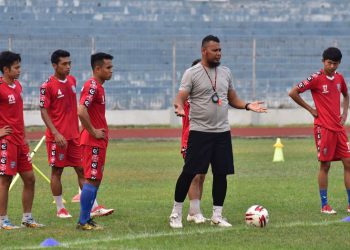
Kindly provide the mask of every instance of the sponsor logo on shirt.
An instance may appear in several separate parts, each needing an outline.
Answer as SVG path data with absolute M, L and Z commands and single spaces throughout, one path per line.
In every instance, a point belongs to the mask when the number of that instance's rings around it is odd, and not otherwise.
M 60 89 L 59 88 L 58 92 L 57 96 L 58 94 L 57 98 L 61 98 L 64 97 L 64 94 L 62 93 Z

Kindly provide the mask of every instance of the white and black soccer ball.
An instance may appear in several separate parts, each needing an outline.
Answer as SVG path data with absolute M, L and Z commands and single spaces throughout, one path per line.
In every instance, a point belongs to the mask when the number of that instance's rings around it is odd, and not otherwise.
M 262 228 L 267 226 L 269 219 L 269 215 L 267 209 L 260 205 L 254 205 L 249 208 L 248 209 L 245 214 L 245 220 L 247 225 L 256 227 L 260 227 Z

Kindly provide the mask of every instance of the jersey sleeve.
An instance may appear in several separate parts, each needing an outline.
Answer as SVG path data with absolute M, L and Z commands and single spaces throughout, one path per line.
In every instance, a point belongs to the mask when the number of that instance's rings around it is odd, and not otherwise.
M 229 82 L 228 89 L 230 90 L 234 90 L 233 80 L 233 76 L 230 70 L 229 69 L 228 76 L 228 84 Z
M 348 89 L 344 78 L 341 74 L 341 92 L 344 94 L 348 93 Z
M 181 83 L 179 89 L 181 91 L 191 92 L 193 82 L 192 84 L 192 74 L 189 68 L 188 70 L 186 70 L 182 78 Z
M 302 81 L 296 85 L 298 89 L 299 93 L 302 93 L 313 88 L 317 81 L 318 77 L 321 73 L 319 72 L 317 72 L 311 75 L 306 79 Z
M 89 108 L 96 97 L 97 96 L 96 91 L 97 93 L 97 84 L 95 81 L 91 80 L 91 81 L 86 82 L 83 87 L 81 94 L 80 102 L 79 103 L 87 108 Z
M 50 92 L 48 88 L 48 82 L 45 82 L 41 85 L 40 90 L 40 108 L 45 108 L 46 110 L 49 106 L 50 108 L 50 98 L 51 100 Z

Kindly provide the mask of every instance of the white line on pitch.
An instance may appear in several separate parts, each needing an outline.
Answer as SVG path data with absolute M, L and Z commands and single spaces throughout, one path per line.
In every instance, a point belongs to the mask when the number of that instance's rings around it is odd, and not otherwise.
M 242 227 L 236 227 L 234 226 L 230 228 L 221 228 L 213 227 L 204 229 L 184 230 L 180 230 L 164 232 L 147 233 L 131 234 L 126 235 L 119 237 L 108 237 L 96 239 L 90 239 L 78 240 L 67 242 L 61 242 L 59 247 L 69 248 L 71 246 L 77 246 L 86 244 L 90 244 L 104 242 L 115 242 L 129 240 L 143 239 L 163 237 L 185 235 L 190 235 L 212 233 L 226 231 L 237 231 L 242 230 Z M 327 225 L 342 223 L 340 220 L 338 221 L 333 221 L 311 222 L 305 222 L 299 221 L 288 223 L 284 223 L 274 224 L 267 226 L 270 228 L 282 228 L 302 226 L 329 226 Z M 42 246 L 27 246 L 25 247 L 15 247 L 3 248 L 4 250 L 9 249 L 42 249 Z

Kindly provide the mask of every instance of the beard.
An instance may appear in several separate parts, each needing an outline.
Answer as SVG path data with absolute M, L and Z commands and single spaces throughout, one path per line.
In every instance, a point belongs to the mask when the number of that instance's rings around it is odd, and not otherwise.
M 209 69 L 210 68 L 214 68 L 219 66 L 220 64 L 220 62 L 208 62 Z

